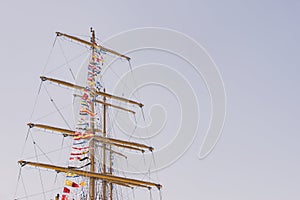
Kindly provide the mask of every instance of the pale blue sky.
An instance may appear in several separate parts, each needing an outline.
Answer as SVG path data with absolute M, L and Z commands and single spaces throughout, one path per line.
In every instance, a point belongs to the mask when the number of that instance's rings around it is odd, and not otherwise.
M 2 138 L 2 163 L 0 170 L 0 199 L 12 199 L 16 184 L 18 168 L 17 164 L 26 132 L 26 124 L 30 114 L 39 80 L 38 78 L 46 61 L 56 31 L 61 31 L 86 35 L 90 26 L 95 28 L 99 37 L 105 39 L 122 31 L 148 26 L 162 27 L 177 30 L 191 37 L 204 46 L 218 66 L 224 81 L 227 94 L 227 117 L 222 137 L 212 154 L 204 160 L 197 159 L 201 139 L 197 139 L 187 153 L 178 161 L 158 174 L 165 187 L 163 193 L 165 199 L 246 200 L 267 200 L 300 199 L 300 140 L 299 127 L 300 111 L 298 103 L 300 99 L 299 59 L 300 45 L 299 35 L 300 3 L 294 0 L 282 1 L 277 0 L 247 1 L 230 0 L 226 1 L 139 1 L 135 0 L 121 1 L 45 1 L 29 0 L 27 1 L 6 1 L 1 3 L 0 13 L 1 29 L 0 47 L 2 63 L 0 77 L 1 100 L 2 110 L 1 114 Z

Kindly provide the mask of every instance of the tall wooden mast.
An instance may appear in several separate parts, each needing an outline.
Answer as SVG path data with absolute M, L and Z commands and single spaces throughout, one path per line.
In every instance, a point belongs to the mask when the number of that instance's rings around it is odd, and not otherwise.
M 91 172 L 95 172 L 95 141 L 93 140 L 91 140 L 89 145 L 90 147 L 90 159 L 91 163 L 90 170 Z M 90 187 L 89 189 L 90 199 L 93 200 L 95 199 L 95 178 L 91 177 L 90 178 Z M 91 116 L 90 119 L 90 127 L 93 134 L 94 136 L 95 134 L 95 120 L 94 116 Z M 95 95 L 91 96 L 91 112 L 94 113 L 95 111 L 94 103 Z M 95 44 L 95 33 L 93 29 L 91 27 L 91 35 L 92 33 L 91 42 L 93 44 Z M 95 47 L 92 44 L 92 62 L 94 62 Z M 90 93 L 91 95 L 94 93 Z M 94 78 L 93 81 L 95 82 Z
M 104 142 L 103 144 L 102 153 L 103 151 L 102 160 L 103 174 L 106 174 L 106 145 Z M 107 105 L 103 104 L 103 138 L 106 138 L 107 137 L 106 132 L 106 106 Z M 106 180 L 103 180 L 102 183 L 102 199 L 104 200 L 108 199 L 106 197 L 106 192 L 107 184 Z M 106 101 L 106 97 L 103 97 L 103 102 L 105 103 Z M 105 88 L 104 91 L 105 93 Z

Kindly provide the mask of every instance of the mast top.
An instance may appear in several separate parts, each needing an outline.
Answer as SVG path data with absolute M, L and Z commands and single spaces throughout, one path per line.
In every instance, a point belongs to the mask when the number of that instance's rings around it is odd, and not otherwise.
M 95 31 L 91 26 L 90 31 L 92 34 L 91 39 L 91 43 L 96 45 L 95 40 Z M 93 46 L 93 48 L 94 48 L 94 47 Z
M 56 33 L 57 36 L 63 36 L 72 40 L 74 40 L 78 42 L 82 43 L 89 46 L 93 48 L 97 48 L 104 51 L 120 57 L 124 58 L 128 61 L 130 61 L 131 58 L 125 55 L 111 49 L 105 47 L 101 45 L 95 43 L 95 32 L 93 28 L 91 28 L 92 37 L 91 38 L 91 42 L 81 39 L 77 37 L 66 34 L 65 33 L 57 32 Z

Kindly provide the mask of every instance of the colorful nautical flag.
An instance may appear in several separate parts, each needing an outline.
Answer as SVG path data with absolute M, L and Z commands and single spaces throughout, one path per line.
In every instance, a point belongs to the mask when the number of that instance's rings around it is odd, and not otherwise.
M 63 192 L 64 193 L 70 193 L 70 189 L 66 187 L 64 187 Z
M 76 188 L 79 188 L 79 185 L 76 183 L 67 179 L 65 182 L 65 185 L 68 186 Z
M 83 186 L 81 187 L 86 186 L 86 183 L 84 182 L 80 182 L 80 186 Z
M 69 178 L 73 178 L 80 177 L 76 174 L 72 173 L 68 172 L 67 174 L 66 172 L 66 176 Z

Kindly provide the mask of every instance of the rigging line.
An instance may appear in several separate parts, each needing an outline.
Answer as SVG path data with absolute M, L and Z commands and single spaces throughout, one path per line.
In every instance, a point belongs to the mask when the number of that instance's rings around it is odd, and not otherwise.
M 160 200 L 162 200 L 162 189 L 159 189 L 159 194 Z
M 74 80 L 75 82 L 76 79 L 74 74 L 71 68 L 69 68 L 70 74 L 71 72 L 72 77 Z
M 34 120 L 36 121 L 40 121 L 40 120 L 45 118 L 51 115 L 56 113 L 58 111 L 54 111 L 52 112 L 51 112 L 36 119 Z M 69 107 L 74 104 L 71 103 L 69 104 L 68 104 L 59 108 L 60 111 Z
M 60 115 L 68 127 L 70 130 L 71 128 L 71 127 L 67 121 L 58 107 L 51 96 L 50 95 L 50 94 L 47 89 L 45 85 L 44 87 L 47 94 L 50 99 L 50 100 L 56 109 L 57 111 Z
M 46 196 L 44 190 L 45 192 L 43 183 L 42 178 L 41 169 L 39 168 L 38 170 L 41 184 L 43 196 L 44 198 L 44 200 L 46 200 Z M 29 135 L 31 136 L 34 146 L 34 150 L 37 162 L 39 162 L 38 155 L 37 157 L 36 143 L 32 135 L 32 134 Z
M 146 131 L 146 134 L 149 135 L 149 130 L 146 122 L 145 117 L 144 109 L 142 107 L 141 110 L 143 117 L 144 122 Z M 152 145 L 151 140 L 151 139 L 146 138 L 148 144 Z
M 59 163 L 62 155 L 62 151 L 64 148 L 63 147 L 64 143 L 65 139 L 64 141 L 65 137 L 62 137 L 61 147 L 60 148 L 60 152 L 58 158 Z
M 152 159 L 150 164 L 152 164 L 152 162 L 153 162 L 155 169 L 157 167 L 156 162 L 155 156 L 153 151 L 152 153 L 151 151 L 152 155 Z M 159 176 L 158 175 L 158 171 L 155 171 L 155 170 L 151 173 L 155 175 L 157 181 L 160 182 Z
M 135 114 L 134 116 L 135 122 L 136 122 L 134 128 L 132 132 L 129 136 L 128 140 L 131 140 L 129 139 L 133 138 L 133 136 L 138 127 L 138 123 L 137 125 Z M 144 138 L 143 137 L 144 141 L 145 139 L 147 144 L 151 144 L 150 140 L 146 138 Z M 146 131 L 147 135 L 149 135 L 149 131 L 147 127 L 148 126 L 144 126 L 146 127 Z M 144 108 L 141 108 L 144 120 L 145 123 L 145 121 L 144 114 L 143 109 Z M 142 138 L 140 134 L 139 133 L 138 131 L 139 136 L 138 134 L 139 138 L 137 139 L 141 139 Z M 136 139 L 136 136 L 135 137 Z
M 48 154 L 53 153 L 61 150 L 64 149 L 70 148 L 72 145 L 68 145 L 70 146 L 67 146 L 61 149 L 56 149 L 45 153 Z M 27 159 L 31 159 L 36 157 L 34 156 L 30 157 L 26 158 Z M 39 154 L 37 156 L 39 157 L 43 154 Z
M 25 185 L 24 180 L 22 174 L 21 175 L 21 179 L 23 187 L 24 192 L 25 194 L 25 198 L 28 200 L 28 195 Z
M 112 74 L 115 74 L 120 82 L 121 84 L 122 82 L 123 87 L 127 88 L 129 90 L 130 92 L 130 90 L 129 86 L 125 83 L 121 76 L 118 75 L 115 70 L 114 71 L 112 67 L 108 67 L 106 68 L 110 70 L 114 73 Z M 133 92 L 132 96 L 138 100 L 140 100 Z
M 110 121 L 111 125 L 110 130 L 109 128 L 108 132 L 111 131 L 113 132 L 114 136 L 116 136 L 115 128 L 114 124 L 115 126 L 115 123 L 112 123 L 116 120 L 118 113 L 121 111 L 117 110 L 115 115 L 114 118 L 110 117 L 110 113 L 108 111 L 108 120 Z M 135 126 L 133 131 L 129 136 L 128 140 L 130 140 L 132 137 L 137 127 L 138 126 Z M 135 118 L 135 115 L 134 116 Z
M 141 107 L 141 111 L 144 122 L 146 122 L 145 117 L 144 109 L 142 108 Z
M 38 89 L 38 91 L 36 95 L 33 107 L 29 120 L 30 122 L 32 118 L 35 110 L 36 108 L 37 103 L 38 99 L 41 89 L 43 83 L 42 79 L 41 81 Z
M 145 180 L 146 177 L 147 179 L 148 177 L 149 181 L 154 179 L 151 178 L 151 176 L 148 176 L 148 172 L 140 171 L 139 172 L 138 168 L 134 165 L 129 164 L 128 160 L 126 160 L 127 162 L 127 167 L 131 167 L 131 169 L 136 170 L 134 171 L 140 174 L 143 174 L 143 177 L 140 179 Z
M 142 154 L 143 156 L 143 160 L 145 165 L 146 165 L 146 161 L 144 153 Z
M 55 174 L 54 183 L 53 184 L 55 185 L 57 181 L 58 175 L 58 173 Z
M 45 64 L 42 72 L 43 75 L 45 71 L 47 66 L 48 66 L 49 61 L 53 51 L 55 45 L 57 40 L 57 36 L 56 36 L 52 45 L 52 47 L 48 56 Z
M 134 116 L 134 120 L 135 124 L 134 128 L 130 134 L 129 135 L 128 141 L 129 140 L 134 137 L 133 136 L 138 127 L 136 116 L 135 114 Z M 148 144 L 152 144 L 151 143 L 148 139 L 146 140 Z M 149 135 L 148 130 L 146 127 L 147 135 Z M 140 134 L 138 136 L 140 137 L 137 139 L 141 139 L 142 138 Z M 142 107 L 141 110 L 142 108 L 142 113 L 144 117 L 143 109 Z M 136 136 L 134 138 L 138 138 Z M 145 117 L 144 120 L 145 122 Z M 116 119 L 116 116 L 115 117 Z
M 53 164 L 53 163 L 49 157 L 48 157 L 46 153 L 45 155 L 45 153 L 36 142 L 35 145 L 37 145 L 38 149 L 42 152 L 42 156 L 43 155 L 48 159 L 51 164 Z
M 21 156 L 20 156 L 22 159 L 25 149 L 26 143 L 28 139 L 28 137 L 30 133 L 30 128 L 29 126 L 26 134 L 26 136 L 22 149 Z
M 103 40 L 102 40 L 98 37 L 94 38 L 96 39 L 98 45 L 99 44 L 101 43 L 102 46 L 104 44 Z
M 61 37 L 63 38 L 60 38 L 60 40 L 64 40 L 73 44 L 75 44 L 79 46 L 83 47 L 89 50 L 90 50 L 90 47 L 83 44 L 79 42 L 77 42 L 71 39 L 65 37 Z
M 132 65 L 130 60 L 129 59 L 128 63 L 131 70 L 131 73 L 133 81 L 135 86 L 137 86 L 137 83 L 132 69 Z M 146 123 L 144 109 L 145 108 L 141 107 L 141 111 L 142 115 L 145 125 L 146 125 Z M 139 91 L 137 89 L 136 94 L 137 98 L 138 96 L 138 99 L 141 99 Z M 147 135 L 149 135 L 149 131 L 147 127 L 148 126 L 145 126 L 146 128 Z M 152 144 L 151 143 L 148 139 L 146 140 L 148 144 Z M 137 122 L 134 130 L 135 131 L 137 128 Z M 131 136 L 132 138 L 134 131 Z M 136 118 L 135 116 L 135 120 L 136 122 Z
M 137 82 L 135 77 L 133 71 L 132 65 L 130 59 L 128 62 L 130 70 L 131 70 L 131 74 L 133 81 L 134 86 L 137 87 Z M 136 94 L 138 96 L 138 100 L 141 100 L 141 97 L 139 92 L 137 89 Z
M 111 126 L 108 127 L 110 128 L 106 131 L 111 135 L 108 136 L 112 136 L 113 131 L 114 127 L 113 119 L 112 119 L 111 115 L 111 111 L 108 107 L 107 110 L 107 115 L 108 121 Z M 119 112 L 118 110 L 117 112 Z M 115 137 L 115 134 L 114 135 Z
M 90 40 L 90 36 L 89 35 L 85 35 L 77 34 L 73 33 L 75 34 L 70 34 L 77 37 L 83 37 L 88 40 L 89 38 Z
M 131 74 L 133 72 L 132 67 L 130 59 L 128 62 L 130 70 L 131 70 Z
M 36 194 L 27 195 L 13 200 L 17 200 L 26 199 L 24 198 L 29 199 L 27 198 L 32 197 L 37 196 L 43 194 L 41 193 L 34 193 Z M 45 193 L 49 193 L 55 191 L 59 189 L 61 189 L 61 187 L 57 188 L 56 188 L 49 190 L 45 191 Z
M 156 163 L 155 157 L 153 151 L 150 153 L 152 154 L 152 158 L 154 166 L 155 168 L 157 166 Z
M 135 197 L 135 195 L 134 188 L 132 188 L 132 195 L 134 199 Z
M 69 61 L 67 58 L 65 53 L 60 42 L 59 41 L 59 45 L 61 49 L 63 56 L 64 57 L 66 61 L 66 65 L 68 68 L 70 72 L 72 77 L 73 77 L 74 81 L 76 79 L 74 75 L 70 66 Z
M 19 171 L 17 181 L 16 187 L 14 195 L 14 200 L 15 198 L 16 197 L 19 185 L 21 176 L 21 171 L 22 167 L 19 167 Z
M 148 180 L 150 180 L 151 174 L 151 169 L 150 171 L 151 164 L 149 165 L 148 174 Z
M 83 55 L 89 52 L 90 51 L 85 50 L 85 51 L 77 55 L 70 59 L 69 58 L 69 62 L 72 62 L 79 58 Z M 50 71 L 44 74 L 44 75 L 48 75 L 58 70 L 66 65 L 66 63 L 64 63 L 62 64 Z
M 152 193 L 150 188 L 149 190 L 150 196 L 150 200 L 154 200 L 153 199 Z
M 149 166 L 148 171 L 144 173 L 144 177 L 143 175 L 142 180 L 146 180 L 144 179 L 148 178 L 148 181 L 151 181 L 151 173 L 150 175 L 151 171 L 150 170 L 151 164 L 150 162 Z M 145 164 L 146 166 L 146 163 Z

